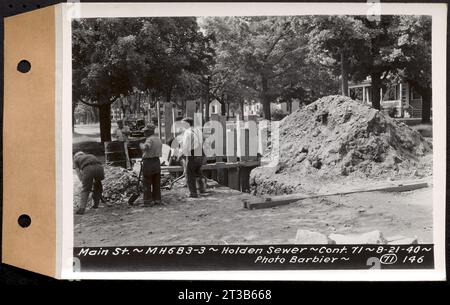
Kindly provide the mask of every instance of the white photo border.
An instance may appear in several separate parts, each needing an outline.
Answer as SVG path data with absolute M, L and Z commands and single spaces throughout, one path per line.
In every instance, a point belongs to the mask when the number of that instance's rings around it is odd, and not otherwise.
M 432 69 L 433 127 L 433 212 L 434 270 L 335 270 L 243 271 L 186 271 L 142 272 L 73 272 L 73 263 L 74 228 L 73 221 L 73 198 L 71 106 L 72 100 L 72 49 L 71 20 L 79 18 L 125 17 L 213 16 L 247 16 L 330 15 L 366 15 L 370 7 L 370 3 L 204 3 L 69 3 L 57 5 L 56 24 L 57 57 L 56 122 L 56 126 L 57 198 L 57 274 L 59 278 L 70 279 L 164 279 L 193 280 L 262 280 L 297 281 L 301 280 L 324 281 L 435 281 L 446 279 L 445 256 L 446 154 L 446 89 L 447 3 L 380 3 L 380 12 L 384 15 L 432 15 Z

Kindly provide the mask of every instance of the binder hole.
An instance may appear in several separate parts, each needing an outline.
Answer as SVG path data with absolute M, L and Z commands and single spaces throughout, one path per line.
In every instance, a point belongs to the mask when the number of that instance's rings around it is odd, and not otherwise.
M 29 215 L 25 214 L 23 214 L 19 216 L 18 221 L 19 225 L 23 228 L 25 228 L 29 227 L 31 223 L 31 219 Z
M 31 67 L 31 65 L 29 61 L 25 60 L 22 60 L 18 63 L 17 70 L 22 73 L 26 73 L 30 71 Z

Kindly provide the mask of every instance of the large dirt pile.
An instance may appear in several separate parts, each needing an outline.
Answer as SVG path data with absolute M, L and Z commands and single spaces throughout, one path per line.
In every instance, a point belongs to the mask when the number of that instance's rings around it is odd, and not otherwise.
M 365 184 L 378 180 L 425 177 L 431 175 L 432 145 L 417 132 L 403 123 L 395 120 L 370 106 L 343 96 L 328 96 L 298 110 L 282 120 L 280 126 L 280 154 L 279 161 L 274 167 L 260 167 L 252 170 L 250 182 L 255 194 L 283 194 L 295 192 L 315 192 L 339 189 L 339 185 L 353 185 L 357 182 Z

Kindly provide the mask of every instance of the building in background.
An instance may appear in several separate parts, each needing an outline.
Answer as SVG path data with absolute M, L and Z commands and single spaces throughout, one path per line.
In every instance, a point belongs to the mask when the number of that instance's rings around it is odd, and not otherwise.
M 422 115 L 422 97 L 416 92 L 412 86 L 405 82 L 399 82 L 386 85 L 380 88 L 381 106 L 381 110 L 387 113 L 392 113 L 394 117 L 411 118 L 420 118 Z M 349 96 L 354 99 L 370 104 L 372 103 L 372 95 L 371 80 L 366 80 L 356 84 L 349 85 Z
M 222 104 L 216 99 L 214 99 L 214 100 L 210 102 L 209 107 L 209 111 L 210 115 L 213 114 L 221 114 L 221 110 Z

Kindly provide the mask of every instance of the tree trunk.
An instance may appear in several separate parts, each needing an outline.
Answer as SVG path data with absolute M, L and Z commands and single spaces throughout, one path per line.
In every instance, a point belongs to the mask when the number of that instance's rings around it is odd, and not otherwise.
M 430 87 L 426 88 L 423 88 L 423 90 L 421 90 L 422 100 L 422 123 L 427 124 L 431 123 L 431 115 L 432 95 L 432 91 Z
M 341 94 L 344 96 L 348 96 L 348 61 L 345 51 L 341 51 Z
M 380 77 L 381 79 L 381 73 L 377 72 L 373 72 L 375 73 L 371 73 L 371 92 L 372 104 L 373 108 L 380 110 L 381 108 L 380 100 L 381 100 L 380 90 L 381 88 L 381 82 Z
M 205 110 L 205 122 L 208 122 L 209 120 L 210 115 L 209 110 L 209 103 L 210 105 L 209 98 L 209 93 L 207 93 L 206 96 L 204 104 Z
M 101 105 L 99 107 L 100 131 L 101 142 L 107 142 L 111 141 L 111 106 L 108 102 L 107 104 Z
M 223 94 L 220 102 L 221 104 L 221 114 L 222 116 L 226 115 L 226 104 L 224 95 Z
M 268 96 L 268 83 L 267 78 L 263 75 L 262 74 L 261 79 L 262 94 L 263 114 L 263 118 L 269 120 L 271 120 L 271 113 L 270 104 L 270 100 Z
M 171 101 L 171 90 L 168 90 L 166 93 L 166 103 L 170 103 Z

